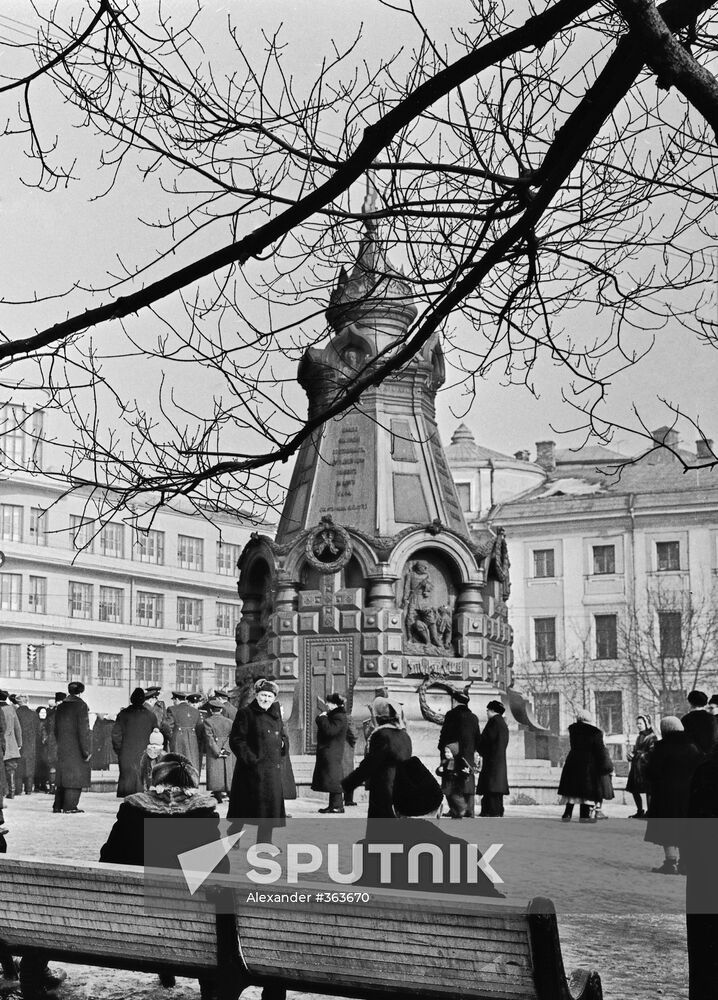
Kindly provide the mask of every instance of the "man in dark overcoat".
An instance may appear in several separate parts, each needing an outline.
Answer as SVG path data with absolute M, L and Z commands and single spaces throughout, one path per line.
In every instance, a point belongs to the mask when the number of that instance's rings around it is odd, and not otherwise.
M 444 789 L 449 807 L 449 813 L 453 818 L 474 817 L 476 784 L 475 771 L 475 756 L 480 753 L 479 748 L 481 732 L 478 717 L 467 707 L 470 699 L 468 692 L 454 688 L 451 692 L 453 706 L 445 715 L 439 738 L 438 748 L 443 760 L 448 763 L 454 762 L 453 777 L 448 778 Z M 452 752 L 451 747 L 456 746 L 456 753 Z M 455 767 L 463 761 L 465 766 Z
M 234 773 L 235 759 L 230 749 L 229 741 L 232 729 L 232 723 L 223 713 L 223 702 L 219 699 L 213 699 L 209 702 L 210 716 L 204 720 L 206 757 L 207 761 L 206 788 L 221 803 L 230 790 Z
M 169 737 L 170 752 L 180 754 L 188 758 L 199 772 L 201 764 L 201 754 L 200 749 L 204 736 L 204 721 L 198 709 L 187 702 L 187 695 L 179 692 L 172 692 L 173 704 L 167 709 L 167 729 Z
M 281 769 L 281 758 L 286 752 L 287 740 L 280 712 L 271 711 L 280 689 L 272 680 L 263 680 L 256 685 L 255 697 L 248 705 L 238 711 L 230 735 L 230 747 L 236 758 L 236 762 L 229 801 L 228 818 L 242 820 L 263 819 L 268 821 L 257 836 L 263 840 L 272 826 L 285 826 L 285 810 Z
M 507 724 L 503 717 L 505 709 L 501 702 L 494 700 L 487 703 L 487 722 L 480 737 L 479 750 L 482 760 L 482 764 L 476 791 L 482 796 L 480 816 L 485 817 L 502 817 L 504 813 L 503 795 L 509 794 L 507 773 L 506 752 L 509 739 L 509 733 Z
M 311 785 L 312 790 L 330 793 L 327 807 L 319 809 L 320 813 L 344 813 L 342 784 L 344 753 L 348 723 L 344 699 L 338 693 L 330 693 L 326 699 L 326 709 L 316 717 L 317 735 L 316 760 Z
M 17 786 L 18 793 L 23 791 L 27 794 L 31 794 L 33 790 L 36 765 L 36 752 L 37 742 L 40 730 L 40 722 L 36 712 L 29 707 L 27 695 L 19 694 L 17 698 L 17 706 L 16 711 L 22 734 L 21 761 L 18 771 Z
M 118 758 L 119 768 L 119 777 L 116 797 L 122 798 L 143 790 L 143 785 L 140 770 L 140 762 L 156 722 L 155 714 L 144 705 L 146 692 L 141 688 L 136 688 L 131 694 L 130 705 L 119 712 L 112 730 L 112 747 Z
M 68 697 L 58 705 L 54 714 L 54 730 L 57 746 L 57 760 L 53 812 L 69 814 L 85 812 L 78 807 L 83 787 L 89 787 L 91 780 L 90 760 L 92 751 L 88 706 L 80 696 L 85 690 L 84 683 L 75 681 L 68 684 Z
M 370 734 L 366 755 L 356 769 L 341 782 L 344 793 L 351 792 L 365 782 L 369 791 L 368 819 L 394 818 L 393 791 L 397 765 L 413 756 L 411 740 L 403 725 L 401 709 L 387 698 L 379 697 L 374 700 L 372 707 L 373 717 L 377 724 Z
M 707 711 L 708 697 L 704 691 L 693 690 L 686 696 L 691 709 L 680 720 L 689 740 L 705 755 L 709 754 L 718 743 L 718 717 Z

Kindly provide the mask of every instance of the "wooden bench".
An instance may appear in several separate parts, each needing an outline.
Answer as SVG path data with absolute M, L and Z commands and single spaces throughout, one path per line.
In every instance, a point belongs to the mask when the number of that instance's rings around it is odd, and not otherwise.
M 162 880 L 162 904 L 153 901 L 151 917 L 145 909 L 145 872 L 141 868 L 0 858 L 0 938 L 16 956 L 38 953 L 53 961 L 194 977 L 217 975 L 221 997 L 234 998 L 248 985 L 278 985 L 297 991 L 376 1000 L 388 993 L 425 998 L 469 998 L 481 1000 L 601 1000 L 601 980 L 595 972 L 574 972 L 569 986 L 564 971 L 555 912 L 549 900 L 537 899 L 521 907 L 503 900 L 449 901 L 422 897 L 410 902 L 373 893 L 370 904 L 330 903 L 319 904 L 285 903 L 265 907 L 246 900 L 248 893 L 277 890 L 254 885 L 228 890 L 226 877 L 213 876 L 212 883 L 232 892 L 234 916 L 218 916 L 201 891 L 189 900 L 183 877 L 177 872 L 152 873 Z

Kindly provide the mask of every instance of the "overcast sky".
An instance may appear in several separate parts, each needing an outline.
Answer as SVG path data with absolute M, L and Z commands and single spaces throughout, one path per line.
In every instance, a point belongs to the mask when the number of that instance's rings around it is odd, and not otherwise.
M 136 222 L 138 212 L 162 211 L 148 190 L 127 174 L 110 198 L 93 202 L 106 183 L 82 166 L 83 183 L 47 195 L 25 187 L 17 180 L 23 163 L 19 145 L 5 139 L 0 208 L 4 236 L 0 249 L 1 294 L 7 299 L 26 298 L 36 291 L 58 293 L 81 281 L 101 286 L 105 273 L 120 257 L 134 264 L 148 255 L 153 233 Z M 229 9 L 246 45 L 260 53 L 263 30 L 271 34 L 283 22 L 288 62 L 300 88 L 315 76 L 322 59 L 331 51 L 331 40 L 346 44 L 364 22 L 364 38 L 356 57 L 370 60 L 414 41 L 408 20 L 370 0 L 238 0 L 230 4 L 203 2 L 201 29 L 206 50 L 218 67 L 232 66 L 226 41 L 226 16 Z M 441 433 L 446 444 L 460 419 L 470 425 L 480 443 L 508 453 L 534 445 L 537 440 L 553 437 L 564 447 L 581 439 L 574 435 L 565 440 L 555 433 L 575 427 L 576 417 L 561 400 L 562 374 L 545 362 L 536 370 L 536 399 L 524 389 L 502 387 L 499 373 L 479 385 L 468 413 L 469 401 L 460 389 L 442 392 L 439 405 Z M 718 438 L 718 416 L 715 405 L 716 353 L 676 327 L 661 331 L 651 355 L 611 388 L 616 407 L 624 413 L 635 403 L 651 427 L 668 421 L 656 397 L 678 400 Z M 29 310 L 0 309 L 2 328 L 12 335 L 60 318 L 86 299 L 78 294 L 65 303 L 57 300 Z M 0 16 L 0 38 L 7 41 L 24 41 L 34 21 L 30 0 L 3 0 Z M 467 4 L 461 0 L 438 3 L 418 4 L 438 36 L 466 17 Z M 598 333 L 611 318 L 577 314 L 566 318 L 565 323 L 594 324 Z M 93 140 L 89 135 L 75 134 L 74 141 L 81 156 L 93 157 Z M 112 330 L 100 328 L 92 336 L 106 344 Z M 622 445 L 630 453 L 639 446 L 628 438 Z M 144 374 L 134 369 L 131 376 L 141 386 Z M 72 6 L 74 0 L 60 0 L 63 8 Z M 173 11 L 184 5 L 172 0 Z M 62 113 L 54 106 L 51 115 Z

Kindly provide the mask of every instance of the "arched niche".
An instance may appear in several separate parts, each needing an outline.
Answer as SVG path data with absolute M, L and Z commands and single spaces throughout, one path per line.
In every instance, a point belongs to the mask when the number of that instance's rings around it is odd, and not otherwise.
M 263 557 L 259 556 L 243 569 L 240 580 L 239 589 L 239 594 L 242 600 L 242 617 L 244 621 L 261 622 L 271 613 L 273 601 L 273 574 L 270 565 Z
M 441 549 L 427 545 L 417 549 L 408 556 L 397 584 L 397 601 L 400 605 L 404 599 L 406 587 L 410 584 L 407 578 L 411 573 L 413 564 L 418 562 L 426 564 L 433 595 L 433 602 L 436 607 L 447 604 L 453 608 L 461 585 L 461 580 L 458 568 L 453 560 Z
M 353 555 L 342 571 L 342 587 L 346 589 L 357 589 L 364 592 L 366 583 L 363 570 L 357 558 Z

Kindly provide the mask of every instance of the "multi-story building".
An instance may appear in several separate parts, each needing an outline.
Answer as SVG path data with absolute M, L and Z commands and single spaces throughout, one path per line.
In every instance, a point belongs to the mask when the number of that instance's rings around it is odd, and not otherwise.
M 538 720 L 556 733 L 564 733 L 577 707 L 590 707 L 619 759 L 636 732 L 635 717 L 640 711 L 654 715 L 686 712 L 685 694 L 695 686 L 718 692 L 718 606 L 715 599 L 718 568 L 718 472 L 709 469 L 711 442 L 698 441 L 695 452 L 681 451 L 676 432 L 662 427 L 653 434 L 690 461 L 705 460 L 705 468 L 686 471 L 677 457 L 658 447 L 633 460 L 607 448 L 589 447 L 574 451 L 558 451 L 553 442 L 538 442 L 536 463 L 523 451 L 512 457 L 484 453 L 461 428 L 447 454 L 457 486 L 469 482 L 463 498 L 472 519 L 506 528 L 511 564 L 510 621 L 514 630 L 515 685 L 532 698 Z M 473 467 L 469 451 L 476 448 Z M 513 466 L 523 466 L 523 477 Z M 513 498 L 505 495 L 515 485 Z
M 126 703 L 134 686 L 160 685 L 167 696 L 174 689 L 205 692 L 235 686 L 235 630 L 241 607 L 237 592 L 237 559 L 254 526 L 224 515 L 199 516 L 188 509 L 161 509 L 155 516 L 150 530 L 140 531 L 119 517 L 100 529 L 85 517 L 85 499 L 81 493 L 66 494 L 60 485 L 39 475 L 15 472 L 0 482 L 0 687 L 30 696 L 31 704 L 44 704 L 70 680 L 82 680 L 86 686 L 86 698 L 93 711 L 113 714 Z

